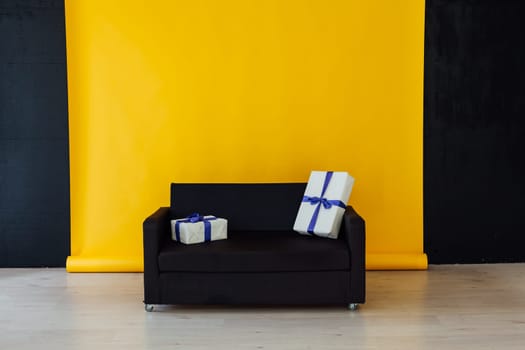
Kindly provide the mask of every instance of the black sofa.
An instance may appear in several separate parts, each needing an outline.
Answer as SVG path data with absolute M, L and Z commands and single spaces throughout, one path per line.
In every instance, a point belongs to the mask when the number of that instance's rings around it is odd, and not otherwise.
M 291 230 L 305 189 L 306 183 L 279 183 L 275 184 L 171 184 L 171 206 L 160 208 L 143 222 L 144 264 L 144 303 L 148 312 L 157 304 L 341 304 L 353 309 L 365 301 L 365 222 L 351 206 L 347 207 L 338 240 L 301 235 Z M 226 218 L 228 222 L 228 239 L 193 245 L 185 245 L 171 240 L 170 219 L 187 217 L 192 212 Z

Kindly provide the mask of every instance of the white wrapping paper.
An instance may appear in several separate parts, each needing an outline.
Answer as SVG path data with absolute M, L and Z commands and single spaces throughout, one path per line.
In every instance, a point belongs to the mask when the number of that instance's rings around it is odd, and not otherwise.
M 189 220 L 186 218 L 180 218 L 182 219 L 171 220 L 171 227 L 172 239 L 180 242 L 184 244 L 193 244 L 205 242 L 205 230 L 206 226 L 204 221 L 190 222 L 183 222 Z M 227 239 L 227 220 L 222 218 L 216 218 L 213 216 L 205 216 L 203 217 L 209 224 L 209 237 L 210 241 Z M 177 221 L 179 221 L 179 237 L 177 237 L 176 229 Z
M 310 235 L 312 234 L 307 232 L 317 207 L 319 207 L 319 211 L 313 232 L 317 236 L 325 237 L 335 239 L 338 237 L 339 232 L 343 216 L 345 209 L 333 204 L 328 210 L 320 203 L 313 204 L 307 201 L 303 201 L 300 206 L 293 229 L 301 234 Z M 355 179 L 346 172 L 331 172 L 332 176 L 322 197 L 329 201 L 339 201 L 346 205 L 350 196 Z M 305 191 L 304 196 L 313 197 L 321 197 L 328 171 L 312 171 Z

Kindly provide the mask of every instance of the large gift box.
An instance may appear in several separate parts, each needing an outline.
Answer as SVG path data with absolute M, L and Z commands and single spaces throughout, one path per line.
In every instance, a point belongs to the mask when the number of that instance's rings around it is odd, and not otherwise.
M 227 220 L 222 218 L 217 218 L 213 216 L 202 216 L 197 213 L 194 213 L 187 217 L 181 219 L 171 220 L 171 231 L 173 240 L 186 244 L 193 244 L 218 240 L 227 239 Z
M 309 235 L 313 235 L 335 239 L 338 237 L 339 231 L 346 206 L 350 196 L 354 180 L 347 172 L 317 171 L 312 171 L 298 212 L 294 226 L 294 230 L 302 234 Z

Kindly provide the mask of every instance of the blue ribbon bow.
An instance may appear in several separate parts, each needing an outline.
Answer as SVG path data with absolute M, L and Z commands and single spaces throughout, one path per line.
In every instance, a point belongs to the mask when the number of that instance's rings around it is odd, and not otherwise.
M 206 242 L 211 241 L 211 224 L 209 221 L 218 219 L 213 216 L 206 217 L 206 218 L 198 213 L 193 213 L 184 219 L 176 220 L 175 225 L 175 235 L 176 240 L 180 242 L 180 223 L 189 223 L 204 222 L 204 241 Z
M 314 196 L 304 196 L 302 202 L 308 202 L 312 205 L 317 205 L 315 209 L 310 222 L 307 229 L 307 232 L 315 236 L 314 230 L 320 211 L 321 205 L 326 209 L 330 209 L 334 205 L 344 209 L 346 208 L 346 204 L 339 200 L 330 200 L 324 197 L 326 190 L 331 179 L 333 175 L 333 171 L 328 171 L 326 175 L 320 197 Z

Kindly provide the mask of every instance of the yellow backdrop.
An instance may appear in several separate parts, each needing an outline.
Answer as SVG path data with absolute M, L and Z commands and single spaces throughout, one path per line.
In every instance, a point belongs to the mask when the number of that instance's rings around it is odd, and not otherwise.
M 371 269 L 426 268 L 427 261 L 422 249 L 422 134 L 424 1 L 356 0 L 175 0 L 66 0 L 71 176 L 71 255 L 66 263 L 68 271 L 142 271 L 142 221 L 158 207 L 169 205 L 169 182 L 286 182 L 307 181 L 311 169 L 347 171 L 357 179 L 350 202 L 365 219 L 367 227 L 367 267 Z

